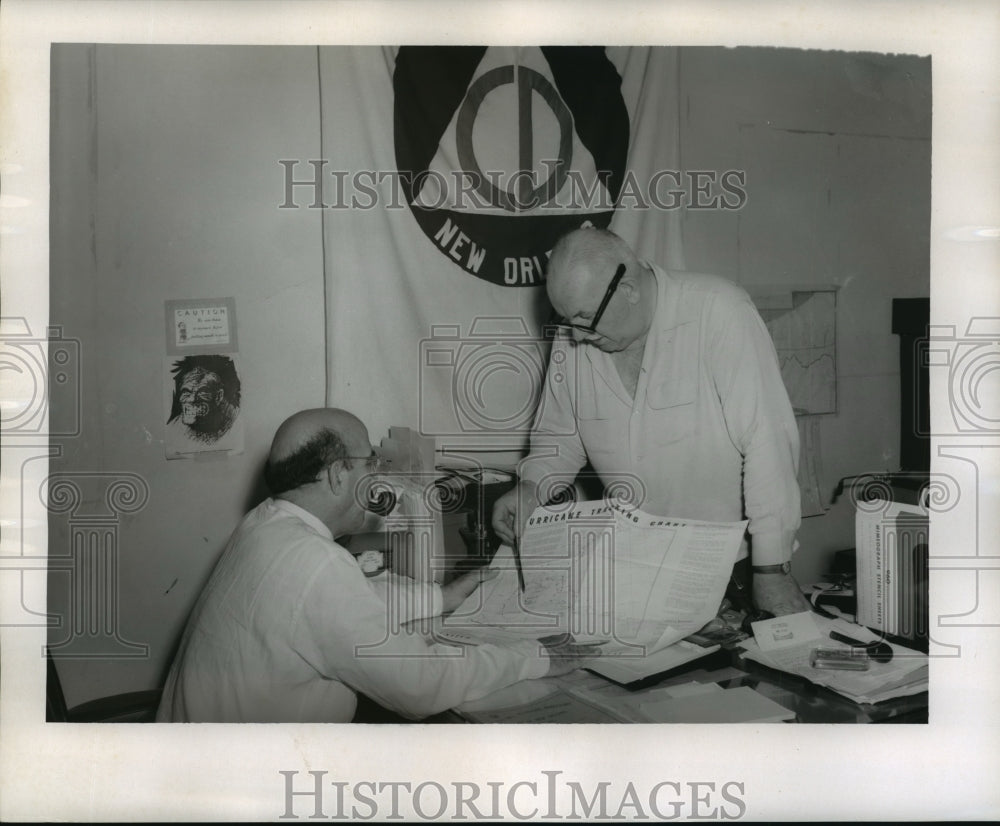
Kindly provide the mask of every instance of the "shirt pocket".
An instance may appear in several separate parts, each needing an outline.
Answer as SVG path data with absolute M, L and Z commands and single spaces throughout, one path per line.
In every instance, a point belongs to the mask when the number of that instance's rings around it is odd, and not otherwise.
M 650 386 L 647 391 L 646 402 L 653 424 L 650 434 L 651 443 L 658 445 L 672 444 L 691 437 L 696 429 L 697 419 L 697 387 L 693 376 L 668 380 Z

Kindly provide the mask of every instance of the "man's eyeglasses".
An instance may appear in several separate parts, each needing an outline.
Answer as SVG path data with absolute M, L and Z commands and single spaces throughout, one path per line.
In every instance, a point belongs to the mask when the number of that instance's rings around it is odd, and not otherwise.
M 343 457 L 350 460 L 363 461 L 366 463 L 366 470 L 371 473 L 377 472 L 383 463 L 383 458 L 373 450 L 368 456 L 348 456 Z
M 553 315 L 549 323 L 554 326 L 577 329 L 587 333 L 594 333 L 600 321 L 627 268 L 625 263 L 621 263 L 618 267 L 606 290 L 593 318 L 589 324 L 580 324 L 574 323 L 561 316 Z

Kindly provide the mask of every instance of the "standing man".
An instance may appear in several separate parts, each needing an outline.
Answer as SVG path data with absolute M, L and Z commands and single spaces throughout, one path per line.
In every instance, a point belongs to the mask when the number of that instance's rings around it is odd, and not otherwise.
M 351 554 L 334 540 L 362 527 L 367 476 L 377 468 L 378 460 L 362 422 L 346 411 L 322 408 L 298 412 L 282 424 L 274 437 L 264 475 L 273 496 L 251 511 L 236 529 L 193 610 L 165 685 L 157 717 L 158 722 L 351 722 L 360 691 L 404 717 L 423 718 L 524 679 L 568 672 L 582 663 L 580 654 L 594 654 L 596 649 L 568 645 L 548 647 L 541 655 L 533 642 L 518 649 L 485 645 L 463 650 L 431 643 L 394 625 L 388 599 L 398 599 L 413 619 L 455 609 L 480 582 L 476 571 L 444 587 L 387 574 L 369 580 Z M 378 591 L 372 582 L 392 576 Z
M 547 292 L 563 332 L 553 344 L 547 377 L 533 427 L 530 453 L 521 464 L 519 485 L 495 503 L 492 526 L 507 544 L 516 542 L 532 509 L 548 500 L 558 485 L 571 484 L 588 459 L 606 486 L 617 483 L 639 488 L 639 508 L 657 515 L 715 521 L 749 520 L 749 540 L 739 554 L 752 560 L 752 596 L 757 608 L 779 616 L 809 609 L 789 568 L 801 515 L 798 483 L 798 431 L 769 333 L 745 291 L 720 277 L 671 272 L 639 260 L 622 238 L 607 230 L 588 228 L 573 231 L 558 241 L 550 257 Z

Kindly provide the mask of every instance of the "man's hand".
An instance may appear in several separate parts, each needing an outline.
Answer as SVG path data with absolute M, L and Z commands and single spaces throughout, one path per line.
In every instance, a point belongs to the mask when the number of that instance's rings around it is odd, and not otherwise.
M 596 644 L 577 644 L 567 635 L 557 635 L 539 639 L 547 650 L 549 659 L 549 670 L 546 676 L 557 676 L 569 673 L 586 665 L 588 661 L 600 655 L 600 646 Z
M 527 520 L 531 513 L 537 505 L 536 487 L 533 483 L 521 481 L 512 489 L 496 500 L 493 508 L 492 519 L 492 527 L 505 545 L 514 546 L 522 534 Z
M 443 613 L 450 613 L 463 603 L 468 596 L 483 582 L 493 579 L 499 574 L 499 569 L 484 567 L 466 573 L 441 587 L 443 602 Z
M 754 605 L 760 610 L 779 616 L 812 610 L 792 574 L 779 573 L 754 573 L 752 581 L 752 596 Z

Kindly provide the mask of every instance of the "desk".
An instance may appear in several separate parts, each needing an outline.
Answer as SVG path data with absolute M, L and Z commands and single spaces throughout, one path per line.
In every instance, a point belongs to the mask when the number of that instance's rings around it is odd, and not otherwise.
M 535 723 L 552 722 L 559 705 L 559 721 L 570 723 L 618 723 L 629 722 L 594 704 L 579 700 L 574 691 L 603 688 L 609 698 L 628 695 L 636 699 L 659 688 L 692 682 L 715 683 L 724 690 L 747 687 L 795 713 L 795 723 L 926 723 L 928 719 L 928 693 L 924 692 L 875 704 L 858 704 L 830 690 L 813 684 L 803 679 L 740 658 L 736 648 L 724 650 L 729 662 L 718 667 L 719 659 L 713 655 L 714 670 L 706 670 L 694 662 L 691 669 L 650 684 L 638 691 L 631 692 L 588 672 L 580 671 L 558 677 L 526 681 L 499 691 L 482 700 L 419 722 L 439 724 L 480 722 L 503 723 Z M 373 710 L 368 704 L 359 715 L 356 722 L 409 722 L 384 710 Z M 567 711 L 566 697 L 572 698 Z

